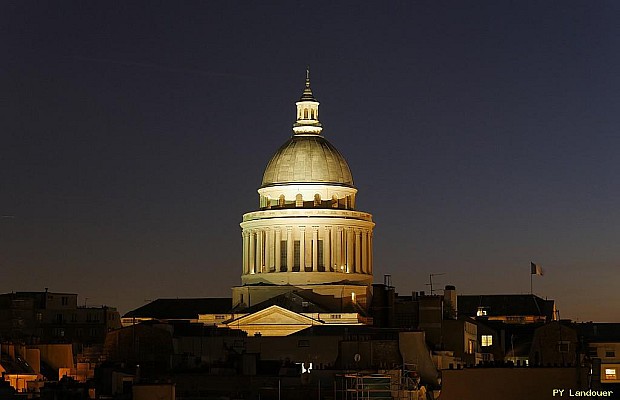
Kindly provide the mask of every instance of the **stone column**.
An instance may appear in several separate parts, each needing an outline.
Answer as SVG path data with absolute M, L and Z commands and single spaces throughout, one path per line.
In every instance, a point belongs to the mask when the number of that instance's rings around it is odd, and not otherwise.
M 318 271 L 318 227 L 313 227 L 312 230 L 312 271 L 314 272 Z
M 373 274 L 374 265 L 373 264 L 373 233 L 371 230 L 369 233 L 369 273 L 372 274 Z
M 338 227 L 334 229 L 335 237 L 335 246 L 334 261 L 336 265 L 336 271 L 339 272 L 344 272 L 341 268 L 342 262 L 341 256 L 342 252 L 342 227 Z
M 300 235 L 300 272 L 303 272 L 305 269 L 305 227 L 299 227 Z
M 257 250 L 257 270 L 258 274 L 263 272 L 264 258 L 263 260 L 264 250 L 263 231 L 258 229 L 257 234 L 257 242 L 256 246 Z
M 337 265 L 337 258 L 336 254 L 337 250 L 337 231 L 338 233 L 337 227 L 333 227 L 330 229 L 331 233 L 331 245 L 330 266 L 334 269 L 335 273 L 339 271 L 339 267 Z
M 256 235 L 254 231 L 250 231 L 249 234 L 249 264 L 250 274 L 255 274 L 256 272 L 256 247 L 255 245 Z
M 245 236 L 245 232 L 242 231 L 241 233 L 242 239 L 242 275 L 245 275 L 246 273 L 246 253 L 245 249 L 246 243 Z
M 370 273 L 369 272 L 368 259 L 368 231 L 363 229 L 362 234 L 362 272 L 366 274 Z
M 280 228 L 276 228 L 275 233 L 275 248 L 274 252 L 275 264 L 275 272 L 280 272 L 281 266 L 281 230 Z
M 292 269 L 294 261 L 294 245 L 292 231 L 292 227 L 287 227 L 287 272 L 292 272 Z
M 357 230 L 354 232 L 355 236 L 355 257 L 354 255 L 355 260 L 354 261 L 356 273 L 360 273 L 362 272 L 361 265 L 361 231 Z
M 352 228 L 347 228 L 346 231 L 346 258 L 347 272 L 352 273 L 350 272 L 355 272 L 354 269 L 354 265 L 353 260 L 354 256 L 353 251 L 353 232 Z
M 331 252 L 330 243 L 331 238 L 330 227 L 325 227 L 323 238 L 323 262 L 325 270 L 326 271 L 330 271 L 331 262 L 331 258 L 330 256 Z
M 243 275 L 245 275 L 249 273 L 248 252 L 248 243 L 249 245 L 248 235 L 246 231 L 242 231 L 242 244 L 243 248 L 242 263 L 242 270 Z
M 271 249 L 273 241 L 271 236 L 271 232 L 272 233 L 270 229 L 266 229 L 264 232 L 265 238 L 265 246 L 264 244 L 265 250 L 265 260 L 264 264 L 266 268 L 266 272 L 270 272 L 272 263 L 272 258 Z

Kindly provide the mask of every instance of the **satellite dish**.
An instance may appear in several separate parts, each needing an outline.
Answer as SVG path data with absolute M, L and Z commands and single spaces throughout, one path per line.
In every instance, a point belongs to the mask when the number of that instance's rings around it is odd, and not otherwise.
M 354 357 L 354 361 L 356 362 L 358 362 L 362 359 L 361 358 L 360 354 L 355 354 Z

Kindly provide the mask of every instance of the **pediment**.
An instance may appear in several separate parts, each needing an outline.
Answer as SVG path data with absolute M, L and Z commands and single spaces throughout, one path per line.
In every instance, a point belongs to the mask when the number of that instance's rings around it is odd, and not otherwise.
M 288 310 L 276 305 L 273 305 L 265 309 L 241 317 L 229 322 L 227 325 L 234 325 L 236 326 L 243 325 L 310 325 L 322 324 L 322 322 L 298 313 Z

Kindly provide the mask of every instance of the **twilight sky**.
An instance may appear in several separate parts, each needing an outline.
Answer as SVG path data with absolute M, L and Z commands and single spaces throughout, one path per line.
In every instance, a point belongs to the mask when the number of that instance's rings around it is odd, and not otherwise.
M 545 277 L 534 277 L 534 293 L 556 300 L 562 318 L 620 322 L 620 180 L 620 3 L 616 1 L 425 1 L 361 2 L 226 1 L 36 2 L 15 0 L 0 3 L 0 292 L 36 290 L 75 292 L 90 305 L 107 304 L 126 312 L 158 297 L 229 297 L 231 287 L 241 282 L 241 214 L 258 208 L 258 189 L 268 159 L 289 136 L 308 63 L 311 68 L 312 88 L 321 105 L 322 132 L 347 158 L 359 191 L 357 208 L 375 215 L 375 282 L 390 273 L 400 294 L 427 289 L 428 273 L 447 273 L 435 279 L 438 287 L 453 283 L 461 294 L 529 293 L 529 261 L 543 265 Z

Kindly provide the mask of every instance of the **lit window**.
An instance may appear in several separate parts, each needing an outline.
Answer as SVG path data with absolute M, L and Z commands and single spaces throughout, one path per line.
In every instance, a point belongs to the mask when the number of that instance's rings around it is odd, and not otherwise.
M 476 315 L 479 316 L 487 316 L 488 314 L 488 309 L 487 311 L 486 307 L 478 307 Z
M 467 353 L 470 354 L 474 354 L 475 350 L 475 341 L 470 339 L 468 340 L 468 344 Z
M 483 347 L 492 346 L 493 342 L 493 336 L 491 335 L 482 335 L 481 338 L 481 344 Z
M 615 368 L 605 368 L 605 379 L 608 380 L 616 380 L 617 378 L 617 373 Z

